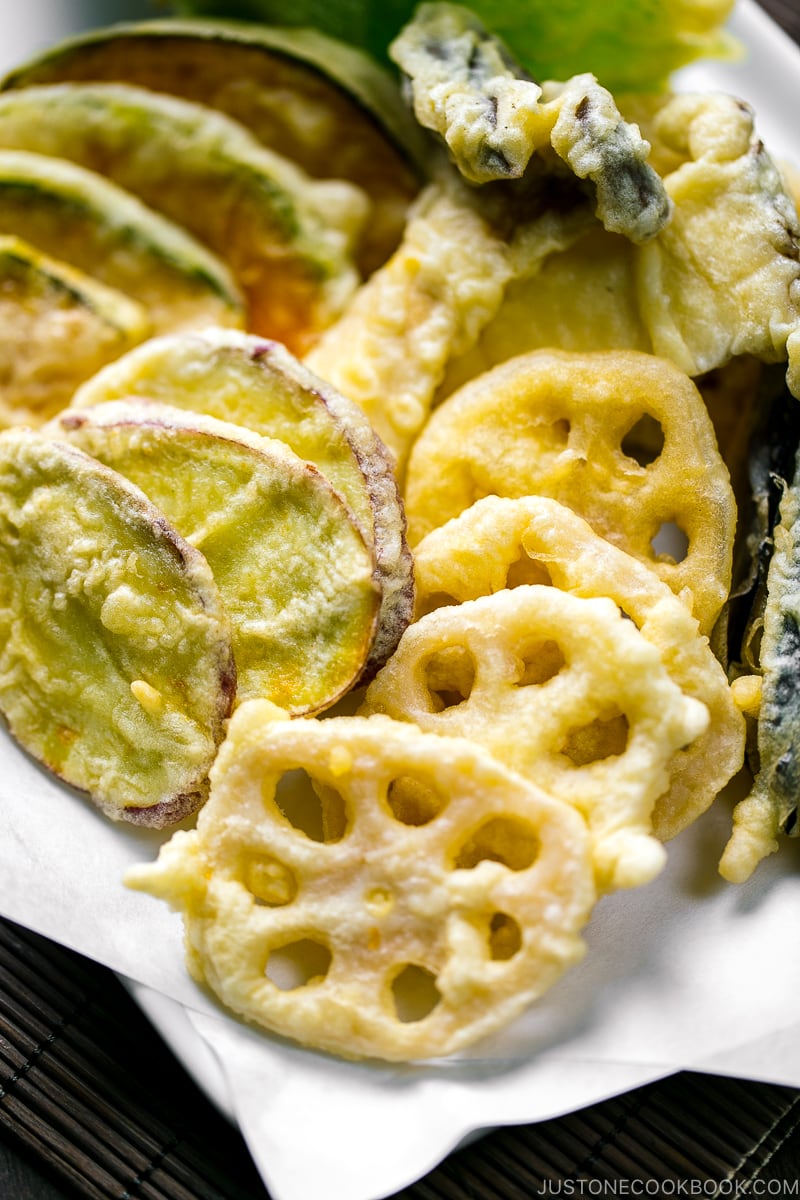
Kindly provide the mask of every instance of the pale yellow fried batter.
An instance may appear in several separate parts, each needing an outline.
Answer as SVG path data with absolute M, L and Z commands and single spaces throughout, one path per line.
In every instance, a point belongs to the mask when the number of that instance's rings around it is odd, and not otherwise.
M 428 416 L 432 400 L 450 356 L 468 350 L 500 304 L 511 269 L 508 246 L 457 186 L 433 186 L 426 190 L 411 215 L 402 244 L 389 261 L 357 293 L 342 317 L 324 334 L 305 360 L 309 367 L 361 406 L 385 444 L 401 463 Z
M 678 749 L 669 762 L 670 786 L 656 801 L 652 825 L 658 838 L 670 839 L 703 813 L 743 763 L 745 724 L 724 672 L 687 609 L 650 569 L 598 536 L 576 513 L 555 501 L 540 497 L 509 499 L 488 496 L 423 539 L 415 553 L 419 616 L 445 604 L 459 603 L 521 584 L 539 582 L 582 597 L 609 596 L 658 650 L 670 677 L 684 693 L 705 703 L 711 719 L 707 731 L 689 745 Z
M 207 560 L 183 538 L 139 489 L 80 450 L 31 431 L 7 430 L 0 438 L 0 712 L 16 740 L 52 773 L 90 798 L 110 818 L 159 828 L 176 823 L 202 805 L 208 792 L 208 776 L 231 709 L 236 683 L 230 624 Z
M 650 338 L 640 316 L 636 287 L 636 248 L 627 238 L 607 232 L 595 222 L 568 248 L 548 254 L 537 273 L 513 278 L 505 289 L 503 300 L 494 318 L 488 322 L 472 350 L 450 361 L 437 396 L 438 401 L 488 369 L 515 356 L 535 350 L 553 348 L 579 352 L 613 349 L 651 350 Z
M 253 700 L 238 708 L 213 770 L 212 793 L 194 831 L 177 835 L 162 849 L 157 863 L 130 869 L 125 882 L 163 898 L 184 913 L 189 966 L 232 1010 L 262 1026 L 313 1047 L 349 1057 L 373 1056 L 395 1061 L 450 1053 L 492 1032 L 523 1011 L 583 955 L 581 932 L 595 900 L 587 833 L 583 818 L 466 741 L 421 733 L 412 726 L 382 718 L 279 719 L 285 715 L 268 703 Z
M 637 886 L 652 879 L 664 865 L 664 850 L 651 835 L 653 806 L 670 785 L 670 765 L 675 753 L 705 732 L 709 718 L 705 704 L 684 694 L 669 677 L 656 649 L 608 598 L 585 599 L 547 586 L 528 584 L 429 612 L 406 630 L 395 653 L 367 690 L 362 713 L 383 713 L 444 735 L 457 735 L 488 748 L 497 758 L 584 813 L 593 837 L 597 885 L 604 890 Z
M 435 412 L 414 447 L 406 476 L 406 505 L 412 544 L 485 495 L 546 495 L 565 503 L 583 516 L 595 530 L 652 568 L 691 608 L 704 634 L 709 632 L 729 592 L 736 512 L 728 473 L 718 453 L 713 427 L 700 395 L 692 381 L 667 360 L 629 350 L 578 354 L 544 350 L 518 357 L 493 369 L 450 396 Z M 669 535 L 675 540 L 669 551 L 661 548 L 660 539 Z M 656 452 L 649 444 L 655 433 Z
M 781 174 L 757 136 L 752 108 L 732 96 L 713 92 L 707 95 L 677 95 L 660 110 L 654 122 L 662 140 L 687 159 L 664 179 L 673 204 L 672 220 L 655 241 L 638 249 L 638 291 L 641 310 L 655 353 L 670 357 L 692 376 L 722 365 L 735 355 L 750 354 L 769 363 L 787 359 L 787 339 L 797 330 L 800 317 L 800 267 L 798 245 L 800 230 L 796 207 Z
M 499 310 L 486 327 L 474 349 L 449 365 L 440 397 L 496 363 L 538 347 L 584 350 L 607 348 L 641 349 L 667 357 L 697 379 L 746 355 L 766 363 L 789 361 L 788 383 L 794 395 L 800 395 L 797 346 L 800 297 L 799 231 L 793 176 L 784 164 L 774 164 L 757 135 L 753 112 L 747 105 L 727 94 L 667 95 L 625 97 L 626 113 L 641 121 L 672 204 L 671 221 L 646 245 L 635 245 L 600 228 L 589 228 L 579 242 L 546 258 L 539 272 L 510 281 Z
M 775 547 L 767 577 L 767 599 L 763 615 L 763 629 L 759 643 L 759 677 L 746 676 L 740 681 L 739 694 L 741 702 L 756 711 L 758 764 L 753 789 L 734 809 L 733 831 L 720 862 L 720 873 L 731 882 L 744 882 L 763 859 L 778 850 L 781 836 L 797 829 L 798 795 L 798 751 L 797 669 L 800 640 L 798 636 L 798 575 L 800 571 L 800 497 L 795 483 L 785 491 L 780 508 L 780 519 L 774 530 Z

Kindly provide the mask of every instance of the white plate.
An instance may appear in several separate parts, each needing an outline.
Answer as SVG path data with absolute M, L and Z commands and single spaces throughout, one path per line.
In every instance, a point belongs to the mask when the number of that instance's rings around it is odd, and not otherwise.
M 763 866 L 752 885 L 730 889 L 714 877 L 714 863 L 729 817 L 714 810 L 672 845 L 667 872 L 640 894 L 615 896 L 602 903 L 589 931 L 590 954 L 544 1006 L 469 1057 L 405 1069 L 341 1063 L 256 1034 L 223 1015 L 187 978 L 182 963 L 180 921 L 165 906 L 121 888 L 119 881 L 127 863 L 153 858 L 159 839 L 143 831 L 117 829 L 60 788 L 3 740 L 0 748 L 0 913 L 95 958 L 132 980 L 133 994 L 171 1047 L 220 1109 L 238 1121 L 275 1200 L 372 1200 L 398 1190 L 431 1169 L 461 1140 L 479 1128 L 553 1117 L 687 1066 L 800 1086 L 800 1040 L 795 998 L 800 991 L 800 964 L 785 944 L 800 905 L 800 847 L 795 845 Z M 800 141 L 795 133 L 800 53 L 751 0 L 741 0 L 733 26 L 749 50 L 743 63 L 695 66 L 682 73 L 683 87 L 728 89 L 755 103 L 761 134 L 774 154 L 800 161 Z M 149 4 L 30 0 L 11 13 L 0 4 L 0 70 L 66 33 L 119 17 L 152 15 Z

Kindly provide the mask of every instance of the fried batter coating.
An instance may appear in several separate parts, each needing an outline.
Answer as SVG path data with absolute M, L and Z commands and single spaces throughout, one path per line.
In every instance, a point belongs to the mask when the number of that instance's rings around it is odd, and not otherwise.
M 395 43 L 397 57 L 420 85 L 417 115 L 435 126 L 439 109 L 454 121 L 445 134 L 463 175 L 484 185 L 470 190 L 445 170 L 416 203 L 399 250 L 355 295 L 342 317 L 326 331 L 306 359 L 307 365 L 361 405 L 402 468 L 409 446 L 424 424 L 451 361 L 470 354 L 484 328 L 498 315 L 508 284 L 518 285 L 537 308 L 535 279 L 543 263 L 602 222 L 605 229 L 638 243 L 655 236 L 669 217 L 669 201 L 658 176 L 646 162 L 648 143 L 621 117 L 610 95 L 589 74 L 543 88 L 517 77 L 503 48 L 464 10 L 446 5 L 426 5 Z M 637 328 L 624 343 L 647 350 L 649 342 L 635 311 L 623 319 Z
M 307 366 L 361 406 L 385 444 L 400 461 L 427 418 L 432 398 L 450 356 L 468 348 L 499 306 L 511 269 L 506 242 L 458 190 L 433 186 L 425 191 L 413 211 L 401 246 L 390 259 L 358 292 L 343 316 L 326 332 L 305 360 Z
M 641 311 L 656 353 L 671 358 L 692 376 L 717 368 L 736 355 L 750 354 L 766 362 L 784 361 L 788 356 L 787 341 L 797 329 L 800 316 L 800 226 L 795 205 L 782 176 L 756 134 L 752 109 L 742 101 L 724 94 L 677 95 L 661 108 L 654 121 L 661 139 L 687 159 L 664 179 L 673 205 L 672 220 L 654 241 L 638 250 L 638 290 Z
M 509 499 L 490 496 L 476 502 L 471 508 L 428 535 L 418 546 L 414 557 L 418 589 L 417 616 L 447 604 L 460 603 L 525 583 L 539 582 L 582 597 L 609 596 L 658 650 L 671 678 L 685 694 L 702 701 L 710 712 L 710 727 L 690 745 L 677 750 L 669 763 L 670 787 L 656 800 L 652 824 L 657 837 L 668 840 L 702 814 L 743 763 L 745 725 L 723 670 L 687 609 L 650 569 L 595 534 L 585 521 L 565 506 L 540 496 Z
M 746 880 L 761 860 L 778 849 L 780 834 L 798 835 L 798 798 L 800 794 L 800 719 L 797 684 L 800 661 L 800 625 L 798 599 L 800 588 L 800 497 L 796 482 L 784 494 L 780 511 L 781 519 L 774 532 L 774 549 L 767 577 L 767 601 L 764 607 L 759 666 L 762 675 L 758 711 L 757 740 L 759 767 L 751 793 L 734 808 L 734 830 L 720 861 L 720 873 L 733 883 Z
M 152 328 L 146 308 L 117 289 L 108 287 L 90 276 L 39 251 L 22 239 L 0 234 L 0 427 L 19 425 L 40 426 L 68 403 L 75 388 L 106 364 L 149 336 Z
M 442 137 L 462 175 L 474 184 L 522 177 L 535 153 L 551 147 L 580 180 L 588 180 L 594 189 L 597 215 L 605 227 L 641 243 L 655 236 L 669 218 L 669 201 L 658 175 L 646 161 L 650 147 L 636 127 L 624 121 L 610 93 L 590 74 L 577 75 L 564 82 L 541 85 L 531 80 L 499 40 L 491 35 L 470 10 L 448 3 L 423 4 L 393 43 L 390 52 L 406 76 L 418 121 Z
M 617 349 L 651 351 L 650 339 L 640 317 L 636 287 L 636 248 L 630 241 L 593 223 L 572 245 L 549 254 L 535 274 L 513 278 L 505 289 L 503 302 L 470 351 L 450 361 L 437 395 L 438 402 L 459 387 L 499 363 L 532 350 L 554 348 L 571 351 L 591 351 Z
M 238 679 L 237 701 L 264 696 L 294 714 L 318 712 L 330 707 L 359 680 L 376 633 L 380 597 L 374 570 L 374 553 L 341 497 L 313 465 L 300 458 L 281 440 L 264 437 L 233 423 L 159 402 L 113 400 L 82 410 L 70 407 L 48 428 L 139 486 L 209 563 L 230 619 Z
M 309 372 L 281 344 L 241 332 L 212 327 L 200 331 L 151 339 L 94 376 L 73 395 L 72 407 L 80 409 L 115 400 L 139 398 L 161 402 L 245 426 L 257 434 L 281 440 L 302 459 L 313 464 L 345 500 L 375 552 L 377 578 L 381 591 L 379 625 L 364 672 L 370 678 L 389 656 L 410 617 L 413 604 L 413 565 L 405 537 L 405 518 L 390 455 L 359 406 Z
M 703 634 L 708 634 L 729 592 L 736 508 L 727 470 L 718 452 L 712 424 L 695 384 L 668 360 L 627 350 L 579 354 L 540 350 L 502 364 L 455 392 L 436 410 L 415 445 L 409 461 L 405 493 L 411 545 L 485 495 L 545 495 L 571 506 L 599 533 L 649 566 L 690 606 Z M 673 555 L 658 547 L 669 532 L 686 546 L 673 544 Z M 656 452 L 645 443 L 653 430 Z
M 326 331 L 305 360 L 306 365 L 360 405 L 402 469 L 410 446 L 425 423 L 449 359 L 468 351 L 500 306 L 508 280 L 534 273 L 546 255 L 571 243 L 583 231 L 592 214 L 580 203 L 563 211 L 542 197 L 540 214 L 508 232 L 508 215 L 501 204 L 499 222 L 493 197 L 478 201 L 453 177 L 428 187 L 414 208 L 402 243 L 392 258 L 359 289 L 342 317 Z
M 418 123 L 442 137 L 464 177 L 475 183 L 522 176 L 534 151 L 549 142 L 549 120 L 539 102 L 543 89 L 525 73 L 502 42 L 491 34 L 472 11 L 453 4 L 429 3 L 418 6 L 413 20 L 402 29 L 390 48 L 391 56 L 405 74 L 406 86 Z
M 752 109 L 731 95 L 713 94 L 626 97 L 626 111 L 641 119 L 673 206 L 671 220 L 652 242 L 640 246 L 600 229 L 590 229 L 577 244 L 548 258 L 538 275 L 510 282 L 502 304 L 470 354 L 450 364 L 441 392 L 446 394 L 468 378 L 512 356 L 544 345 L 566 349 L 633 348 L 668 357 L 697 379 L 747 355 L 765 363 L 788 363 L 788 384 L 795 397 L 800 395 L 800 294 L 798 248 L 800 230 L 790 177 L 772 161 L 757 136 Z
M 669 204 L 660 181 L 646 162 L 647 144 L 619 115 L 611 98 L 589 74 L 546 87 L 547 104 L 527 108 L 519 99 L 527 87 L 540 96 L 538 85 L 496 72 L 507 62 L 503 49 L 465 11 L 450 5 L 428 5 L 395 43 L 402 58 L 421 55 L 448 111 L 451 107 L 473 158 L 522 157 L 514 169 L 477 171 L 484 187 L 469 190 L 444 170 L 413 209 L 402 244 L 390 261 L 359 289 L 343 314 L 305 358 L 308 366 L 362 406 L 402 470 L 409 447 L 425 423 L 450 361 L 468 355 L 500 308 L 508 284 L 535 278 L 546 259 L 571 245 L 600 219 L 606 227 L 638 242 L 654 236 L 668 217 Z M 461 67 L 453 72 L 447 43 L 423 35 L 426 13 L 454 37 L 453 52 Z M 483 142 L 495 108 L 497 136 Z M 535 148 L 537 159 L 526 172 L 525 164 Z M 463 105 L 463 88 L 473 97 Z
M 109 818 L 157 828 L 173 825 L 202 805 L 208 792 L 208 775 L 232 707 L 236 683 L 229 621 L 206 558 L 187 543 L 139 489 L 80 450 L 35 432 L 10 430 L 0 435 L 0 709 L 11 733 L 28 752 L 67 784 L 82 790 Z
M 411 722 L 427 731 L 459 736 L 486 747 L 502 761 L 584 813 L 593 837 L 597 882 L 602 890 L 637 886 L 652 879 L 664 865 L 664 849 L 651 835 L 653 806 L 670 785 L 669 767 L 675 752 L 705 732 L 709 718 L 705 704 L 684 694 L 669 677 L 658 652 L 609 598 L 583 598 L 546 586 L 528 584 L 429 612 L 407 629 L 395 653 L 367 690 L 361 713 L 380 713 Z
M 395 1061 L 448 1054 L 492 1032 L 522 1012 L 584 954 L 581 933 L 595 899 L 586 826 L 575 811 L 508 770 L 480 748 L 460 739 L 441 738 L 387 718 L 280 719 L 286 715 L 265 702 L 251 701 L 237 709 L 213 771 L 211 796 L 193 832 L 177 834 L 161 851 L 157 862 L 129 870 L 125 882 L 162 898 L 183 912 L 189 968 L 237 1014 L 306 1045 L 351 1058 L 370 1056 Z M 301 817 L 298 803 L 316 799 L 317 824 Z

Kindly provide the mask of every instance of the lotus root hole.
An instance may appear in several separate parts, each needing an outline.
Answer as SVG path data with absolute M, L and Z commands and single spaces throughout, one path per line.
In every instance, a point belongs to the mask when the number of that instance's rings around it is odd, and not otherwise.
M 403 1023 L 414 1023 L 422 1020 L 431 1014 L 442 998 L 436 983 L 436 976 L 427 968 L 411 963 L 405 965 L 394 978 L 392 984 L 392 992 L 397 1019 Z
M 555 677 L 565 665 L 565 658 L 558 644 L 550 639 L 536 642 L 522 648 L 519 655 L 520 663 L 520 672 L 516 681 L 519 686 L 527 686 L 540 685 Z
M 625 456 L 634 460 L 640 467 L 645 468 L 655 462 L 660 456 L 663 451 L 665 440 L 664 431 L 659 421 L 648 413 L 644 413 L 634 424 L 621 440 L 621 450 Z
M 489 935 L 488 939 L 490 955 L 493 961 L 507 961 L 514 957 L 522 947 L 522 934 L 518 922 L 509 914 L 502 912 L 497 912 L 492 915 L 489 925 Z
M 535 585 L 552 586 L 552 578 L 546 566 L 542 562 L 531 556 L 522 548 L 518 558 L 509 565 L 506 577 L 506 587 L 512 589 L 520 586 Z
M 321 983 L 328 973 L 332 959 L 329 947 L 313 939 L 305 938 L 270 951 L 264 974 L 280 991 L 292 991 L 306 986 Z
M 533 865 L 539 852 L 540 843 L 535 830 L 527 821 L 514 816 L 492 817 L 482 824 L 461 846 L 453 858 L 455 869 L 473 869 L 481 862 L 487 860 L 497 862 L 514 871 L 522 871 Z
M 445 607 L 453 606 L 459 603 L 457 599 L 448 593 L 444 592 L 435 592 L 421 598 L 418 604 L 417 611 L 417 619 L 440 608 Z
M 476 672 L 474 660 L 468 650 L 461 646 L 451 646 L 432 654 L 425 663 L 425 681 L 430 697 L 431 712 L 438 712 L 459 705 L 468 699 L 474 685 Z
M 689 551 L 689 538 L 682 528 L 674 521 L 667 521 L 662 524 L 651 541 L 651 550 L 654 558 L 659 561 L 677 564 L 684 561 Z
M 290 867 L 269 855 L 249 858 L 244 867 L 243 882 L 258 904 L 274 907 L 284 906 L 292 902 L 297 894 L 297 882 Z
M 561 751 L 575 766 L 580 767 L 611 757 L 622 755 L 627 747 L 629 731 L 629 723 L 624 714 L 619 713 L 607 718 L 598 718 L 587 724 L 570 730 Z
M 447 798 L 427 782 L 412 776 L 401 776 L 391 782 L 387 791 L 387 801 L 393 816 L 403 824 L 411 826 L 421 826 L 427 824 L 439 815 L 445 806 Z
M 303 769 L 285 771 L 275 790 L 274 802 L 282 816 L 299 832 L 315 842 L 328 843 L 339 841 L 346 833 L 348 822 L 347 806 L 344 798 L 337 789 L 312 777 Z

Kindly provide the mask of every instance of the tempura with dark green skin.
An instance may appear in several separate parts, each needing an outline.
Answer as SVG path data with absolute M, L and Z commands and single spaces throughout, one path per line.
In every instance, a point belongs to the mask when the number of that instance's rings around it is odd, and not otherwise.
M 0 436 L 0 709 L 14 738 L 35 758 L 71 786 L 85 791 L 108 817 L 156 827 L 173 824 L 198 808 L 207 796 L 207 778 L 231 710 L 235 686 L 230 627 L 207 562 L 174 529 L 137 487 L 74 447 L 29 431 L 8 431 Z
M 21 239 L 0 234 L 0 426 L 26 424 L 32 426 L 40 424 L 67 405 L 75 388 L 107 363 L 146 338 L 151 328 L 145 308 L 117 290 L 101 284 L 90 276 L 42 254 Z
M 653 239 L 669 220 L 670 203 L 659 177 L 646 160 L 650 148 L 635 126 L 624 121 L 610 93 L 586 72 L 559 83 L 539 84 L 530 79 L 508 51 L 467 8 L 447 3 L 423 4 L 392 45 L 391 54 L 405 74 L 417 120 L 442 138 L 460 172 L 473 184 L 521 178 L 528 170 L 548 171 L 540 152 L 551 150 L 593 191 L 598 217 L 609 231 L 621 233 L 638 243 Z
M 781 499 L 792 481 L 800 438 L 800 406 L 786 388 L 781 364 L 761 370 L 757 384 L 753 384 L 753 398 L 744 420 L 746 462 L 737 464 L 730 454 L 726 460 L 732 475 L 735 470 L 740 479 L 738 492 L 739 516 L 736 539 L 731 592 L 714 632 L 715 651 L 733 679 L 759 671 L 759 646 L 767 593 L 767 578 L 774 547 L 774 530 L 780 519 Z M 737 361 L 728 370 L 742 371 L 741 363 Z
M 243 126 L 210 107 L 130 85 L 109 83 L 32 86 L 0 94 L 0 146 L 66 159 L 100 173 L 186 229 L 223 259 L 247 298 L 247 327 L 303 350 L 335 316 L 359 280 L 350 252 L 367 213 L 367 199 L 358 187 L 338 180 L 312 180 L 289 159 L 264 148 Z
M 758 768 L 752 792 L 734 810 L 734 831 L 720 862 L 720 873 L 734 883 L 746 880 L 761 860 L 778 849 L 780 835 L 800 836 L 798 809 L 800 794 L 800 640 L 800 472 L 796 471 L 792 486 L 784 494 L 780 508 L 780 522 L 774 530 L 774 548 L 767 577 L 767 593 L 760 644 L 761 699 L 757 731 Z
M 41 52 L 0 81 L 2 91 L 44 83 L 75 81 L 120 81 L 182 97 L 218 109 L 249 129 L 261 143 L 292 160 L 314 178 L 328 178 L 332 173 L 361 187 L 371 199 L 370 216 L 356 252 L 360 268 L 366 276 L 383 262 L 401 238 L 407 207 L 427 173 L 428 141 L 401 101 L 394 78 L 362 51 L 312 28 L 292 29 L 241 21 L 156 19 L 86 30 Z
M 244 301 L 224 263 L 189 233 L 101 175 L 69 161 L 27 151 L 0 149 L 0 230 L 23 239 L 45 253 L 124 293 L 145 307 L 154 333 L 209 326 L 241 327 L 244 319 Z

